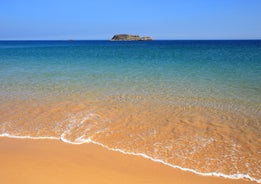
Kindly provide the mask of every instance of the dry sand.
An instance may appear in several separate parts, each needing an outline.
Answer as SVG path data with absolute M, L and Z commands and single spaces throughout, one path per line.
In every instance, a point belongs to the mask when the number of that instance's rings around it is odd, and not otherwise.
M 0 184 L 36 184 L 45 184 L 60 183 L 64 184 L 69 183 L 81 184 L 92 183 L 97 184 L 104 183 L 119 183 L 123 184 L 134 183 L 147 183 L 151 184 L 156 183 L 187 184 L 191 183 L 196 184 L 239 184 L 256 183 L 245 180 L 227 179 L 216 177 L 205 177 L 171 168 L 171 167 L 142 158 L 137 156 L 127 155 L 117 152 L 107 150 L 99 146 L 91 144 L 75 145 L 66 144 L 57 140 L 40 140 L 20 139 L 0 138 Z

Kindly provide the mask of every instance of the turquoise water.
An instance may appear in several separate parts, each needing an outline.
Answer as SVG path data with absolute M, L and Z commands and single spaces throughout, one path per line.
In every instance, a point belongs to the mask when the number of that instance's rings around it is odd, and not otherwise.
M 109 99 L 117 99 L 119 103 L 131 102 L 137 106 L 136 110 L 130 109 L 128 115 L 119 110 L 116 120 L 121 120 L 122 125 L 116 130 L 117 126 L 101 123 L 104 130 L 110 126 L 112 134 L 122 140 L 122 144 L 127 144 L 130 140 L 121 136 L 119 129 L 124 130 L 125 124 L 137 122 L 145 127 L 151 126 L 156 135 L 155 139 L 150 140 L 151 132 L 145 135 L 141 131 L 140 126 L 133 130 L 136 136 L 148 140 L 139 144 L 148 146 L 147 151 L 138 146 L 124 146 L 107 135 L 96 132 L 94 138 L 99 141 L 104 137 L 109 141 L 108 146 L 118 148 L 132 152 L 143 152 L 150 156 L 181 167 L 191 168 L 202 173 L 223 173 L 231 175 L 236 174 L 240 177 L 250 176 L 260 180 L 261 176 L 260 162 L 261 158 L 261 120 L 261 41 L 168 41 L 136 42 L 86 41 L 0 41 L 0 101 L 1 105 L 0 134 L 16 134 L 28 136 L 26 121 L 37 122 L 33 131 L 45 130 L 44 125 L 37 117 L 46 118 L 47 110 L 22 112 L 23 106 L 29 108 L 27 102 L 36 103 L 37 107 L 46 102 L 61 101 L 71 102 L 76 96 L 82 103 L 94 100 L 100 104 Z M 212 152 L 221 152 L 208 160 L 199 160 L 193 164 L 185 162 L 182 158 L 195 159 L 194 152 L 201 153 L 203 149 L 202 145 L 211 145 Z M 200 164 L 211 160 L 225 160 L 228 164 L 223 170 L 216 162 L 203 169 Z M 184 136 L 181 142 L 187 144 L 193 142 L 194 147 L 201 151 L 192 151 L 191 145 L 178 147 L 181 131 Z M 163 136 L 169 134 L 168 130 L 163 129 L 167 121 L 173 123 L 168 125 L 175 133 L 174 137 Z M 62 119 L 62 115 L 57 118 L 52 118 L 55 129 L 61 128 L 60 133 L 64 131 L 61 125 L 56 126 L 58 119 Z M 159 153 L 158 148 L 159 143 L 163 145 L 160 149 L 166 150 L 167 154 Z M 78 139 L 88 135 L 77 130 Z M 127 116 L 135 114 L 137 120 L 132 120 Z M 78 120 L 84 117 L 83 113 L 76 118 L 77 113 L 73 117 Z M 197 127 L 201 135 L 192 135 L 193 131 L 197 132 Z M 176 113 L 175 107 L 185 110 Z M 35 114 L 34 119 L 30 119 L 28 114 Z M 145 114 L 139 119 L 139 110 Z M 152 107 L 143 101 L 153 102 Z M 222 152 L 217 145 L 225 146 Z M 205 152 L 204 159 L 208 156 L 210 152 Z M 188 121 L 186 126 L 179 122 Z M 70 108 L 61 111 L 68 113 Z M 121 109 L 120 105 L 113 105 L 117 108 Z M 180 160 L 171 160 L 176 156 Z M 145 105 L 148 110 L 141 110 Z M 174 130 L 173 127 L 179 127 L 183 128 Z M 203 132 L 201 127 L 207 127 Z M 202 123 L 196 126 L 195 122 Z M 10 109 L 16 113 L 10 113 Z M 20 114 L 17 118 L 14 114 Z M 148 126 L 146 122 L 152 123 Z M 147 120 L 143 120 L 146 115 Z M 147 127 L 142 131 L 147 131 Z M 209 129 L 214 131 L 209 133 Z M 178 153 L 178 148 L 182 148 Z
M 112 93 L 135 94 L 151 94 L 158 93 L 166 95 L 215 98 L 239 100 L 256 103 L 260 103 L 261 85 L 261 41 L 168 41 L 142 42 L 121 42 L 99 41 L 80 41 L 76 42 L 56 41 L 17 42 L 0 42 L 0 69 L 1 95 L 12 95 L 10 94 L 25 95 L 28 93 L 36 95 L 41 90 L 51 90 L 53 94 L 60 93 L 69 94 L 73 91 L 84 93 L 97 90 L 104 94 Z

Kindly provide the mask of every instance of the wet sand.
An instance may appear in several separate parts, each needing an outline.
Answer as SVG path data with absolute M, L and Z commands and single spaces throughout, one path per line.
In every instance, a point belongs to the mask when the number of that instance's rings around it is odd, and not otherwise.
M 127 183 L 142 183 L 187 184 L 191 183 L 198 184 L 245 184 L 256 183 L 247 180 L 227 179 L 216 177 L 205 177 L 171 168 L 165 165 L 148 160 L 137 156 L 127 155 L 117 152 L 107 150 L 99 146 L 91 144 L 73 145 L 68 144 L 55 140 L 40 140 L 20 139 L 0 138 L 0 183 L 5 184 L 9 184 L 24 183 L 28 184 L 35 183 L 41 184 L 75 183 L 79 184 L 84 183 Z

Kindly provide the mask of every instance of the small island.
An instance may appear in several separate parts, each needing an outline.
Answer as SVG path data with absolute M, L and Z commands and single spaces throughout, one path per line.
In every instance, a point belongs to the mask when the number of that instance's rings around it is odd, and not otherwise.
M 152 41 L 152 38 L 148 36 L 140 37 L 139 35 L 123 34 L 117 34 L 113 36 L 111 40 L 114 41 Z

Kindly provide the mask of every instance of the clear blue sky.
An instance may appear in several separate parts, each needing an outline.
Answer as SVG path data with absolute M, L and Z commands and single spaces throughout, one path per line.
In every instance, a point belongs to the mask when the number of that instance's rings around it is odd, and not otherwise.
M 149 35 L 156 39 L 261 39 L 261 0 L 0 0 L 0 40 L 32 39 L 110 39 L 115 33 L 130 33 L 142 35 Z

